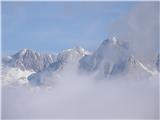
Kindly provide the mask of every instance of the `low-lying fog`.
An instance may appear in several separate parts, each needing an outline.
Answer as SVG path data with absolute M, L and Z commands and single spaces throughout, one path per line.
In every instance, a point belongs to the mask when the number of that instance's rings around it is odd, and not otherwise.
M 61 73 L 59 80 L 54 80 L 53 88 L 47 89 L 45 87 L 37 88 L 33 88 L 24 86 L 8 87 L 2 88 L 2 117 L 5 118 L 40 118 L 42 119 L 47 118 L 108 118 L 148 118 L 152 119 L 154 118 L 158 118 L 158 75 L 149 79 L 143 79 L 139 80 L 133 79 L 127 79 L 118 77 L 117 79 L 107 80 L 96 80 L 91 77 L 87 77 L 82 75 L 79 75 L 75 72 L 67 70 L 62 75 Z

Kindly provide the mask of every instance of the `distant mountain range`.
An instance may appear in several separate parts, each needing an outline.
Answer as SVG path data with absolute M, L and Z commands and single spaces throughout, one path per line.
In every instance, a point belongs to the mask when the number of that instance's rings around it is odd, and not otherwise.
M 56 57 L 55 55 L 49 54 L 41 54 L 28 49 L 23 49 L 21 50 L 17 53 L 11 56 L 8 56 L 2 59 L 2 63 L 6 65 L 7 66 L 12 67 L 16 67 L 21 69 L 22 70 L 29 70 L 37 72 L 41 71 L 47 67 L 52 63 L 55 61 Z
M 10 84 L 21 83 L 28 83 L 34 85 L 42 85 L 46 83 L 46 78 L 49 77 L 53 77 L 52 75 L 54 74 L 54 79 L 57 79 L 56 74 L 56 73 L 60 74 L 60 73 L 67 64 L 71 64 L 77 66 L 79 72 L 84 74 L 95 75 L 96 80 L 97 79 L 106 79 L 130 74 L 134 75 L 139 76 L 143 74 L 145 76 L 151 76 L 155 74 L 156 74 L 156 72 L 160 70 L 160 61 L 159 54 L 156 60 L 155 67 L 157 70 L 155 71 L 151 70 L 133 56 L 130 50 L 128 43 L 118 41 L 115 37 L 111 39 L 104 40 L 98 49 L 94 52 L 93 53 L 89 52 L 83 48 L 79 47 L 77 47 L 70 49 L 65 50 L 56 55 L 52 54 L 41 54 L 28 49 L 23 49 L 11 56 L 3 57 L 2 60 L 2 84 L 6 85 Z

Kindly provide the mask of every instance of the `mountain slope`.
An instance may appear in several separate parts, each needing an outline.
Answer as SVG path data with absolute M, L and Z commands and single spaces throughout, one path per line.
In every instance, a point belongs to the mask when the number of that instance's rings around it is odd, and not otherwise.
M 24 85 L 22 84 L 27 84 L 28 82 L 28 81 L 27 77 L 33 73 L 35 72 L 24 70 L 23 72 L 21 69 L 17 68 L 4 67 L 1 69 L 2 75 L 2 86 L 12 85 L 19 84 Z
M 88 51 L 87 51 L 83 48 L 79 47 L 75 47 L 75 48 L 65 50 L 61 52 L 57 55 L 57 57 L 56 61 L 49 65 L 47 69 L 52 69 L 53 71 L 63 68 L 65 64 L 71 62 L 75 64 L 77 64 L 80 58 L 89 53 Z
M 105 76 L 111 75 L 111 74 L 115 75 L 124 71 L 125 69 L 127 64 L 127 60 L 128 60 L 130 56 L 128 47 L 127 43 L 121 43 L 115 38 L 111 39 L 108 39 L 102 42 L 102 43 L 98 49 L 97 49 L 93 55 L 89 55 L 82 58 L 79 63 L 80 63 L 80 69 L 89 72 L 93 72 L 98 71 L 99 73 L 97 74 L 103 74 Z
M 23 49 L 21 50 L 15 54 L 11 56 L 6 57 L 2 59 L 2 64 L 7 66 L 12 67 L 20 68 L 22 70 L 26 70 L 38 72 L 43 70 L 43 69 L 47 67 L 52 63 L 53 63 L 56 58 L 54 55 L 46 54 L 41 54 L 28 49 Z
M 33 85 L 53 85 L 55 80 L 59 79 L 66 67 L 68 71 L 77 70 L 88 75 L 89 74 L 93 76 L 97 79 L 105 79 L 124 76 L 135 77 L 137 79 L 146 78 L 154 75 L 158 73 L 151 70 L 138 60 L 131 54 L 130 49 L 128 43 L 119 41 L 115 38 L 104 40 L 102 43 L 94 53 L 90 53 L 81 47 L 77 47 L 70 49 L 65 50 L 56 55 L 44 54 L 40 54 L 31 50 L 24 49 L 15 54 L 11 56 L 8 56 L 2 59 L 2 80 L 4 84 L 15 83 L 19 83 L 19 81 L 26 83 L 26 81 Z M 159 59 L 157 59 L 156 65 L 159 66 Z
M 40 72 L 34 73 L 29 76 L 28 77 L 29 82 L 33 85 L 52 85 L 54 82 L 54 80 L 59 78 L 59 75 L 68 64 L 72 64 L 72 66 L 77 66 L 79 59 L 81 59 L 84 55 L 88 54 L 88 50 L 87 52 L 85 49 L 78 47 L 76 47 L 72 49 L 68 49 L 61 52 L 57 55 L 57 57 L 56 61 L 51 64 L 44 70 Z
M 97 75 L 95 76 L 99 78 L 104 78 L 113 77 L 121 75 L 125 75 L 129 73 L 131 73 L 131 71 L 136 71 L 138 68 L 139 73 L 137 74 L 140 74 L 145 71 L 146 74 L 151 75 L 152 75 L 152 71 L 150 70 L 146 67 L 140 62 L 133 57 L 130 51 L 129 46 L 127 43 L 118 41 L 115 37 L 114 38 L 103 41 L 99 48 L 97 49 L 93 55 L 88 55 L 82 58 L 79 62 L 79 67 L 82 72 L 86 71 L 85 72 L 93 74 L 93 73 Z

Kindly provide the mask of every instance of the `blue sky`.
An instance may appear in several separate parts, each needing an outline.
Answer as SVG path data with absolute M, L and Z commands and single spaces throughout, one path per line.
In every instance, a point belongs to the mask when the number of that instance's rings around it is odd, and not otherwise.
M 97 48 L 101 42 L 109 36 L 108 33 L 109 26 L 115 21 L 116 21 L 125 15 L 135 6 L 136 2 L 2 2 L 2 54 L 12 54 L 23 48 L 27 48 L 35 50 L 39 52 L 48 53 L 53 53 L 62 51 L 64 49 L 71 48 L 75 46 L 80 46 L 85 48 L 89 50 L 93 50 Z

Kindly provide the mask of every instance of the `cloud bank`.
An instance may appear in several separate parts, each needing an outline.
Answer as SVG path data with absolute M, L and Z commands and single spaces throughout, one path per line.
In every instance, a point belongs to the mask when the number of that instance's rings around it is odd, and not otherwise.
M 120 40 L 127 41 L 129 42 L 133 52 L 133 54 L 144 62 L 151 62 L 156 57 L 158 53 L 159 43 L 159 3 L 158 1 L 156 2 L 138 2 L 136 6 L 125 16 L 121 18 L 112 24 L 110 27 L 109 35 L 111 36 L 115 36 L 116 35 Z
M 39 118 L 43 119 L 52 118 L 52 119 L 59 118 L 63 119 L 65 118 L 72 119 L 70 118 L 76 119 L 85 118 L 85 119 L 115 118 L 129 118 L 127 119 L 136 118 L 144 118 L 142 119 L 148 118 L 153 119 L 158 117 L 158 76 L 148 79 L 143 79 L 139 80 L 135 79 L 131 76 L 130 79 L 124 78 L 119 78 L 112 80 L 96 80 L 91 77 L 93 76 L 85 76 L 78 73 L 75 69 L 68 67 L 61 74 L 59 80 L 54 80 L 50 77 L 51 81 L 54 81 L 53 88 L 48 89 L 41 87 L 41 88 L 21 86 L 17 86 L 13 88 L 7 87 L 2 88 L 2 118 L 27 119 L 32 118 L 30 119 Z

